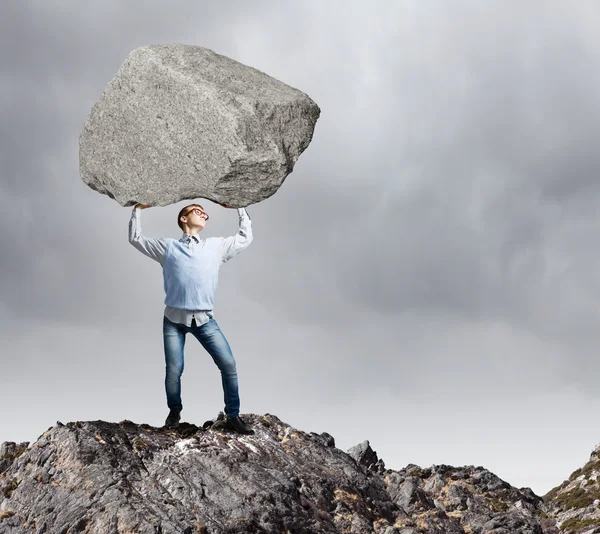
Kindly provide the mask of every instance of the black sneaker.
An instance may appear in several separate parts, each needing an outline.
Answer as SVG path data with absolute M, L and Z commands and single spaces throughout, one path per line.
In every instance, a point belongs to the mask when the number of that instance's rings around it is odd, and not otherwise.
M 226 422 L 227 428 L 236 432 L 243 434 L 254 434 L 254 430 L 252 430 L 250 426 L 245 423 L 239 416 L 229 417 L 228 415 Z
M 171 410 L 165 422 L 165 426 L 168 428 L 173 429 L 178 427 L 179 426 L 180 418 L 180 412 L 176 412 L 172 410 Z

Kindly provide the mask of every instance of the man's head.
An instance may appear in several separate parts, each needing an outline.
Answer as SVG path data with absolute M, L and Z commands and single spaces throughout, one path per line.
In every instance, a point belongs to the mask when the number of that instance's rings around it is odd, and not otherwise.
M 206 222 L 209 217 L 206 213 L 201 205 L 197 204 L 192 204 L 182 208 L 178 215 L 178 225 L 185 233 L 195 233 L 204 229 Z

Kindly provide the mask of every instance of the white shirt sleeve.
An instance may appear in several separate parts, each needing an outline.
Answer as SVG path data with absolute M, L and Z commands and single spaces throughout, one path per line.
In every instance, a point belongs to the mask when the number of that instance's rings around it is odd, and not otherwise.
M 142 235 L 141 226 L 141 209 L 134 207 L 129 225 L 129 242 L 137 249 L 144 254 L 162 265 L 164 260 L 167 246 L 167 239 L 161 239 L 149 238 Z
M 239 229 L 237 235 L 225 238 L 221 238 L 221 263 L 225 263 L 250 245 L 253 239 L 251 220 L 245 209 L 246 208 L 238 208 L 239 222 Z

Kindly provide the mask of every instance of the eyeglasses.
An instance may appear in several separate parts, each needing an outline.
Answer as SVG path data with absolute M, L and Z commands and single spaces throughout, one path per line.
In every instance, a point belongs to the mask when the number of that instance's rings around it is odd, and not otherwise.
M 209 215 L 203 210 L 199 208 L 192 208 L 187 212 L 183 215 L 187 217 L 192 212 L 199 216 L 204 216 L 205 220 L 207 220 L 209 219 Z

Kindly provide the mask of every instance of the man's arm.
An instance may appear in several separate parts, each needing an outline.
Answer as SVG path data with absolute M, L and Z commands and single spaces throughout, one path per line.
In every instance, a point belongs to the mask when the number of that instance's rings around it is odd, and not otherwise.
M 141 226 L 141 210 L 151 206 L 138 204 L 134 207 L 129 224 L 129 242 L 142 253 L 158 262 L 162 265 L 166 251 L 167 243 L 167 239 L 159 239 L 149 238 L 142 235 Z
M 245 209 L 246 208 L 238 208 L 239 222 L 239 232 L 234 236 L 222 238 L 221 249 L 221 263 L 225 263 L 250 245 L 253 239 L 251 221 Z

